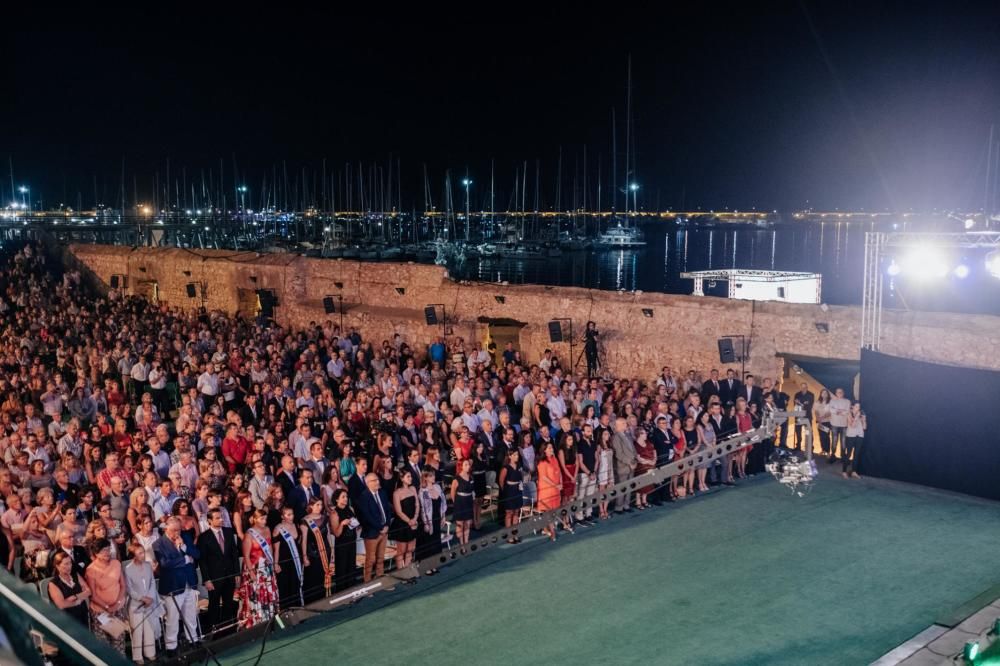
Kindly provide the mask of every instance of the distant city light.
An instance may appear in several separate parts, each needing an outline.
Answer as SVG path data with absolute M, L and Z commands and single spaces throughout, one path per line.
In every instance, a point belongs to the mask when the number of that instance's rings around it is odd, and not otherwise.
M 970 273 L 970 269 L 967 265 L 963 264 L 959 264 L 954 270 L 954 275 L 961 279 L 967 278 Z

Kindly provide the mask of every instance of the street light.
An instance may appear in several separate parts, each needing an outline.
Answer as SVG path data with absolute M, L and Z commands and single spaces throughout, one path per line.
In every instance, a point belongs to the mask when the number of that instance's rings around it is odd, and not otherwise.
M 634 182 L 629 185 L 629 189 L 633 194 L 633 213 L 637 213 L 637 192 L 640 186 Z
M 22 185 L 17 189 L 22 195 L 22 200 L 21 204 L 22 208 L 26 209 L 29 207 L 26 203 L 26 196 L 29 191 L 28 187 Z

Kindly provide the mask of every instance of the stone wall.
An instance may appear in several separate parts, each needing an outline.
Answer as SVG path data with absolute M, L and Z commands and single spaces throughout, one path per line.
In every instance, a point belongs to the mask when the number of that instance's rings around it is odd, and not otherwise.
M 136 293 L 155 281 L 160 300 L 170 304 L 234 312 L 239 308 L 241 290 L 273 289 L 279 298 L 276 319 L 296 327 L 329 319 L 339 323 L 340 314 L 325 315 L 322 300 L 325 295 L 341 296 L 346 307 L 345 326 L 358 326 L 371 339 L 389 338 L 396 332 L 412 344 L 424 345 L 441 333 L 441 326 L 426 326 L 423 310 L 427 304 L 444 304 L 453 333 L 468 341 L 485 339 L 489 319 L 511 319 L 524 324 L 519 336 L 520 350 L 533 361 L 550 346 L 564 358 L 569 354 L 568 344 L 549 343 L 547 323 L 558 316 L 572 318 L 577 341 L 587 320 L 594 320 L 601 332 L 608 367 L 615 375 L 653 377 L 664 364 L 680 370 L 720 367 L 716 340 L 722 335 L 743 334 L 751 340 L 747 370 L 761 376 L 777 376 L 783 371 L 783 356 L 852 359 L 859 358 L 861 312 L 859 307 L 806 305 L 634 292 L 615 292 L 577 288 L 459 282 L 449 279 L 445 268 L 412 263 L 371 263 L 301 257 L 297 255 L 116 247 L 99 245 L 70 245 L 67 250 L 100 284 L 109 285 L 112 274 L 128 275 L 128 291 Z M 953 365 L 1000 369 L 1000 317 L 893 311 L 883 313 L 882 352 Z M 186 284 L 199 285 L 196 298 L 187 297 Z M 827 324 L 828 331 L 818 330 L 816 323 Z M 652 310 L 652 317 L 643 316 L 643 308 Z

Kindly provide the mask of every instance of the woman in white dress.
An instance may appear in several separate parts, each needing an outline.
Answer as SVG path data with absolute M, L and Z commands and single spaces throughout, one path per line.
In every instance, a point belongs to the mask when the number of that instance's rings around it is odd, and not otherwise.
M 600 437 L 599 447 L 597 453 L 597 462 L 596 467 L 598 490 L 602 493 L 606 492 L 614 483 L 614 471 L 613 467 L 614 455 L 610 445 L 611 433 L 610 429 L 602 429 Z M 600 519 L 604 520 L 609 517 L 608 510 L 608 502 L 602 501 L 600 504 Z

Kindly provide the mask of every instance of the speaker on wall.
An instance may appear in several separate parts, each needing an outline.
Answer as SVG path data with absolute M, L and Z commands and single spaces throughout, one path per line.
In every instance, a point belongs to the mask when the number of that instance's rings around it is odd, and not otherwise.
M 562 342 L 563 341 L 561 322 L 559 321 L 550 321 L 548 324 L 550 341 L 554 343 Z
M 196 295 L 196 285 L 193 283 L 187 283 L 186 288 L 187 298 L 194 298 Z
M 327 296 L 323 298 L 323 304 L 324 310 L 326 314 L 334 314 L 336 311 L 334 300 L 332 296 Z
M 736 363 L 736 353 L 731 338 L 720 338 L 718 341 L 718 346 L 720 362 L 724 364 Z
M 427 325 L 438 325 L 438 320 L 435 307 L 433 306 L 426 306 L 424 309 L 425 318 Z

